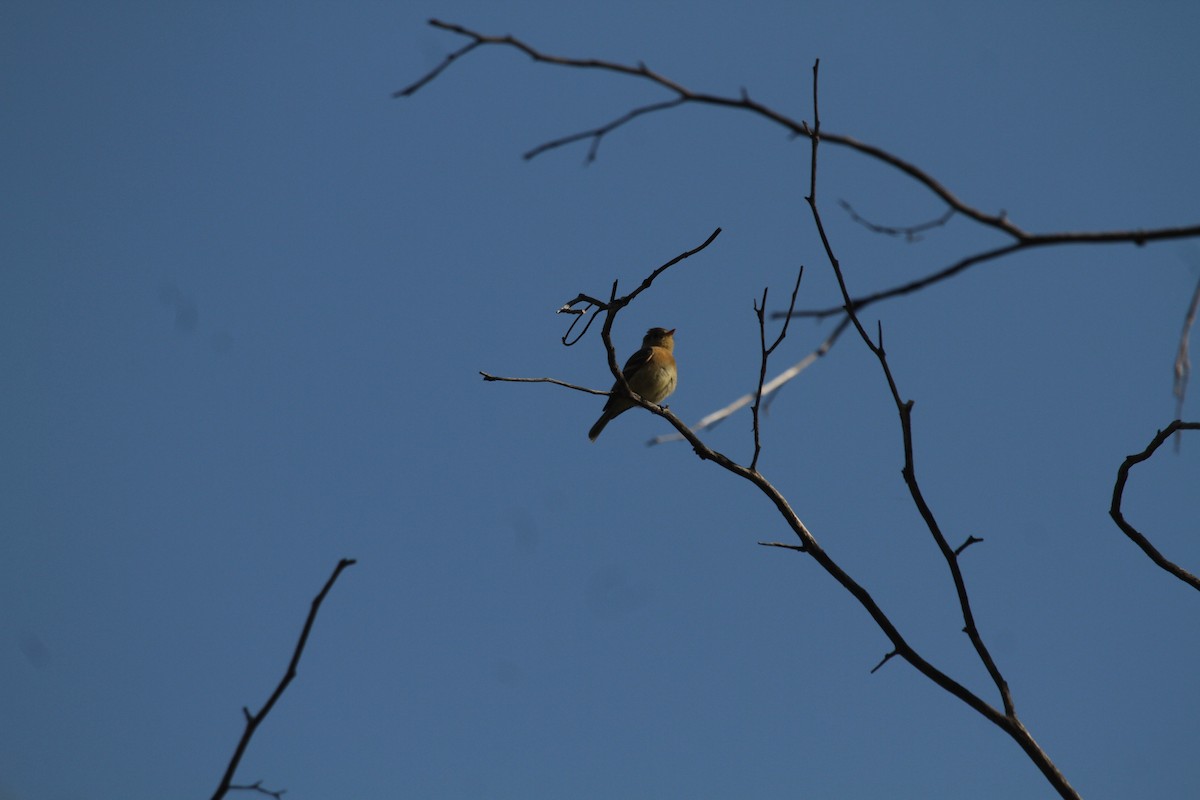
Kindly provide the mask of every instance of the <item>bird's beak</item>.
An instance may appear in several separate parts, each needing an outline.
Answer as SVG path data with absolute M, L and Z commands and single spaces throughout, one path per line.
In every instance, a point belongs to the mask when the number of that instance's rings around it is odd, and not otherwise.
M 673 336 L 676 330 L 677 329 L 672 329 L 668 331 L 667 332 L 666 336 Z

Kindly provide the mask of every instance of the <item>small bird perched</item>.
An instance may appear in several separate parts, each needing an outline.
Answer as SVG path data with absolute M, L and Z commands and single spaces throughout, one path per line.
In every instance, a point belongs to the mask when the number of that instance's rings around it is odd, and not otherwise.
M 669 330 L 659 327 L 649 329 L 643 339 L 641 349 L 631 356 L 624 366 L 622 373 L 630 389 L 644 400 L 659 404 L 675 390 L 677 382 L 677 368 L 673 354 L 675 329 Z M 614 382 L 613 389 L 600 417 L 588 432 L 589 439 L 594 441 L 609 422 L 636 404 L 626 397 L 618 396 L 619 384 Z

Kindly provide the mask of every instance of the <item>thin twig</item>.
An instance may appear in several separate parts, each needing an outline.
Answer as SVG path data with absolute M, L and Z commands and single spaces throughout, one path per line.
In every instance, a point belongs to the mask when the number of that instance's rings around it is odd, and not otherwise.
M 707 248 L 723 231 L 718 226 L 706 239 L 703 243 L 692 249 L 681 253 L 663 264 L 646 277 L 634 291 L 618 300 L 622 307 L 628 304 L 642 292 L 649 289 L 655 279 L 669 268 Z
M 978 543 L 982 543 L 984 539 L 970 535 L 969 535 L 967 539 L 953 551 L 954 555 L 957 556 L 961 555 L 968 547 Z
M 675 107 L 685 102 L 684 98 L 676 98 L 672 100 L 651 104 L 636 108 L 606 124 L 592 129 L 565 136 L 542 144 L 524 153 L 523 159 L 530 160 L 547 151 L 584 139 L 592 139 L 585 160 L 586 164 L 593 163 L 596 159 L 602 138 L 608 133 L 642 115 Z
M 806 548 L 802 545 L 790 544 L 789 543 L 775 542 L 759 541 L 758 544 L 762 546 L 786 549 L 802 553 L 807 552 Z
M 485 382 L 505 382 L 528 383 L 550 383 L 577 391 L 595 395 L 608 396 L 609 392 L 589 388 L 569 383 L 556 379 L 547 377 L 541 378 L 531 378 L 498 376 L 482 371 L 478 371 Z
M 909 242 L 919 241 L 923 232 L 943 226 L 955 215 L 955 209 L 949 208 L 941 216 L 934 220 L 912 226 L 900 227 L 885 226 L 874 223 L 864 218 L 857 213 L 850 203 L 844 200 L 838 200 L 838 204 L 848 213 L 851 219 L 873 232 L 894 237 L 902 237 Z
M 260 780 L 252 784 L 244 785 L 232 785 L 228 788 L 232 791 L 252 791 L 272 797 L 278 800 L 282 800 L 282 795 L 286 793 L 286 789 L 280 790 L 268 790 L 262 786 L 262 781 Z
M 760 407 L 762 402 L 768 359 L 786 336 L 790 317 L 785 317 L 784 323 L 774 342 L 768 348 L 765 338 L 765 311 L 768 292 L 768 288 L 764 287 L 761 305 L 755 303 L 754 307 L 760 334 L 760 369 L 754 404 L 751 409 L 754 446 L 754 451 L 750 466 L 751 471 L 757 471 L 757 465 L 761 450 L 760 427 Z M 804 270 L 801 264 L 789 304 L 789 311 L 794 308 Z
M 339 561 L 332 574 L 322 589 L 314 599 L 290 661 L 284 675 L 267 701 L 257 713 L 251 714 L 248 708 L 243 707 L 243 715 L 245 719 L 245 728 L 218 787 L 211 800 L 222 800 L 231 788 L 233 776 L 256 730 L 272 709 L 297 674 L 297 668 L 321 604 L 344 569 L 355 564 L 356 560 L 343 558 Z
M 1162 555 L 1144 535 L 1127 522 L 1121 508 L 1125 486 L 1132 466 L 1147 460 L 1175 432 L 1185 430 L 1200 430 L 1200 422 L 1186 422 L 1176 419 L 1165 428 L 1157 433 L 1150 443 L 1142 452 L 1127 456 L 1119 468 L 1114 486 L 1110 515 L 1119 528 L 1158 566 L 1194 588 L 1200 591 L 1200 578 L 1179 566 Z
M 885 655 L 880 662 L 879 662 L 870 670 L 870 674 L 874 674 L 890 660 L 899 654 L 896 650 L 892 650 Z
M 692 249 L 679 254 L 652 271 L 639 286 L 627 295 L 617 297 L 617 283 L 614 281 L 609 302 L 605 306 L 605 316 L 601 331 L 601 336 L 610 370 L 616 380 L 614 389 L 621 396 L 632 400 L 638 405 L 658 414 L 665 408 L 645 400 L 631 390 L 618 364 L 615 348 L 611 339 L 611 332 L 617 313 L 650 287 L 656 278 L 671 267 L 707 248 L 721 233 L 722 229 L 718 226 L 703 243 Z
M 448 54 L 440 64 L 424 76 L 405 88 L 393 93 L 393 97 L 397 98 L 410 96 L 439 75 L 456 60 L 484 43 L 477 38 L 458 50 Z

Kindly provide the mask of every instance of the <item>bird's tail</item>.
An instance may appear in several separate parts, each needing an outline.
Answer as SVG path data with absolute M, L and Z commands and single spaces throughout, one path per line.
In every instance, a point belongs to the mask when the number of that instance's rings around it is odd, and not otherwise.
M 591 428 L 588 433 L 588 437 L 590 441 L 595 441 L 606 426 L 612 417 L 605 413 L 601 415 L 601 416 Z

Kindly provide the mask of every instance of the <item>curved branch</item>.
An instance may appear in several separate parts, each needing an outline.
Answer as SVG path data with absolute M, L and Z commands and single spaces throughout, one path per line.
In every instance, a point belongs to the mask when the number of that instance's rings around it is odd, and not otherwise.
M 543 153 L 575 142 L 591 138 L 592 142 L 585 160 L 589 164 L 595 161 L 601 139 L 608 133 L 645 114 L 672 108 L 683 103 L 684 98 L 675 99 L 636 108 L 608 123 L 593 129 L 572 134 L 541 144 L 523 154 L 524 160 L 530 160 Z
M 607 126 L 549 142 L 526 153 L 527 158 L 562 145 L 593 137 L 593 155 L 599 137 L 642 114 L 691 103 L 743 110 L 774 123 L 796 137 L 811 137 L 812 132 L 806 122 L 795 120 L 754 100 L 744 91 L 736 98 L 689 90 L 677 82 L 651 70 L 643 63 L 634 66 L 598 59 L 586 59 L 549 55 L 510 35 L 500 36 L 485 35 L 460 25 L 431 19 L 429 25 L 470 39 L 469 44 L 449 56 L 436 68 L 405 88 L 393 93 L 393 97 L 410 96 L 435 78 L 461 56 L 480 46 L 491 45 L 516 49 L 538 62 L 565 67 L 606 71 L 647 80 L 676 96 L 670 101 L 636 109 Z M 826 143 L 846 147 L 897 169 L 923 185 L 954 210 L 984 225 L 1018 238 L 1027 235 L 1002 214 L 988 214 L 965 203 L 933 177 L 915 165 L 878 147 L 861 142 L 850 136 L 826 133 L 821 136 Z
M 639 63 L 635 66 L 598 59 L 584 59 L 546 54 L 510 35 L 496 36 L 485 35 L 456 24 L 430 19 L 429 25 L 468 38 L 468 44 L 450 54 L 433 70 L 406 87 L 393 93 L 394 97 L 409 97 L 437 77 L 455 61 L 479 47 L 489 45 L 516 49 L 537 62 L 563 67 L 605 71 L 646 80 L 673 94 L 672 99 L 635 108 L 606 125 L 555 139 L 527 151 L 523 157 L 529 158 L 574 142 L 592 139 L 586 161 L 593 161 L 602 137 L 640 116 L 692 103 L 746 111 L 785 129 L 791 136 L 811 138 L 815 133 L 806 122 L 795 120 L 754 100 L 744 90 L 737 98 L 693 91 Z M 876 301 L 910 293 L 950 277 L 971 266 L 1023 249 L 1054 244 L 1111 243 L 1127 242 L 1140 245 L 1153 241 L 1200 236 L 1200 224 L 1150 230 L 1140 230 L 1031 234 L 1009 220 L 1006 213 L 990 214 L 966 203 L 926 171 L 890 152 L 847 135 L 821 132 L 822 143 L 848 148 L 900 171 L 922 185 L 946 204 L 950 210 L 1016 240 L 1004 247 L 970 256 L 933 275 L 867 296 L 853 299 L 853 306 L 860 309 Z M 825 317 L 842 310 L 838 308 L 795 312 L 799 316 Z
M 1160 446 L 1176 431 L 1187 430 L 1200 430 L 1200 422 L 1186 422 L 1176 419 L 1165 428 L 1159 431 L 1146 448 L 1142 452 L 1127 456 L 1119 468 L 1114 486 L 1110 515 L 1119 528 L 1136 544 L 1140 547 L 1156 565 L 1196 589 L 1200 591 L 1200 578 L 1179 566 L 1162 555 L 1145 536 L 1128 523 L 1123 514 L 1121 507 L 1124 489 L 1132 466 L 1149 459 Z
M 872 232 L 894 237 L 901 237 L 910 242 L 921 241 L 921 233 L 943 226 L 948 223 L 955 213 L 953 208 L 947 209 L 940 217 L 926 222 L 908 226 L 887 226 L 871 222 L 857 213 L 850 203 L 844 200 L 839 200 L 838 204 L 846 211 L 850 218 Z
M 912 293 L 952 277 L 973 266 L 1021 251 L 1056 245 L 1079 244 L 1106 244 L 1127 243 L 1141 246 L 1150 242 L 1200 236 L 1200 225 L 1143 230 L 1050 233 L 1024 236 L 1011 243 L 965 257 L 947 267 L 918 279 L 867 295 L 851 298 L 850 303 L 858 311 L 878 301 Z M 816 309 L 804 309 L 792 312 L 794 316 L 821 319 L 844 311 L 843 305 Z M 772 312 L 772 318 L 779 318 L 783 312 Z
M 915 292 L 935 283 L 945 280 L 974 265 L 999 258 L 1028 247 L 1021 242 L 1016 242 L 964 258 L 937 272 L 913 281 L 868 295 L 852 298 L 846 301 L 850 308 L 859 311 L 878 301 Z M 794 316 L 822 319 L 831 315 L 845 312 L 846 304 L 819 309 L 804 309 L 792 312 Z M 779 316 L 782 312 L 773 312 L 772 318 Z

